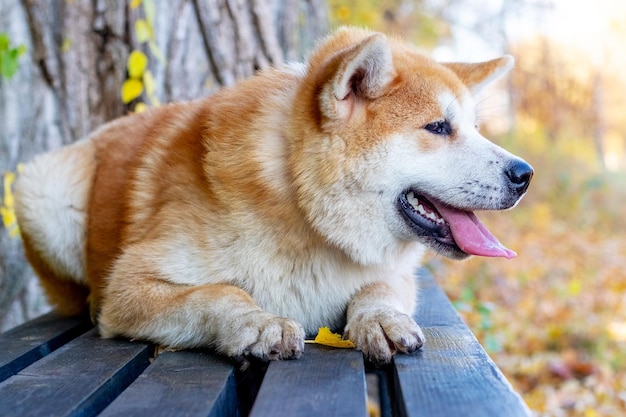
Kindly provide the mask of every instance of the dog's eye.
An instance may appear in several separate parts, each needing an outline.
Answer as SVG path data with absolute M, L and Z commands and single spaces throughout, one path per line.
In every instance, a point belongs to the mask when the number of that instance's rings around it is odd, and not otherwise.
M 451 134 L 452 130 L 450 123 L 446 120 L 440 120 L 435 122 L 430 123 L 424 126 L 424 129 L 434 134 L 441 135 L 447 135 Z

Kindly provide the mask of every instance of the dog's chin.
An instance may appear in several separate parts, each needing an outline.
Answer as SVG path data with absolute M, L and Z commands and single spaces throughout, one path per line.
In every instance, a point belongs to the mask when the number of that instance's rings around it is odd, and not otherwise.
M 451 259 L 465 259 L 471 255 L 461 250 L 455 241 L 452 234 L 450 227 L 437 211 L 432 203 L 422 194 L 417 194 L 420 203 L 417 209 L 409 200 L 411 193 L 403 192 L 398 197 L 398 210 L 407 225 L 411 230 L 414 237 L 420 242 L 436 252 Z

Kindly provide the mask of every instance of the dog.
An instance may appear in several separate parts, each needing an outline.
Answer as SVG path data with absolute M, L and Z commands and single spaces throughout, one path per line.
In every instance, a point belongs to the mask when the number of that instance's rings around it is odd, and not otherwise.
M 87 137 L 67 147 L 39 156 L 25 166 L 16 186 L 16 210 L 27 257 L 39 277 L 51 303 L 64 315 L 89 310 L 102 336 L 138 339 L 177 349 L 205 347 L 234 358 L 288 359 L 302 356 L 305 337 L 324 325 L 340 331 L 373 362 L 387 363 L 396 352 L 412 352 L 424 345 L 424 334 L 412 317 L 418 298 L 414 274 L 426 249 L 454 259 L 478 255 L 511 258 L 515 253 L 501 245 L 472 212 L 476 210 L 500 210 L 514 207 L 526 192 L 533 173 L 532 166 L 482 137 L 476 125 L 475 95 L 513 67 L 513 57 L 506 56 L 480 63 L 438 63 L 401 40 L 363 29 L 345 27 L 321 40 L 304 63 L 291 63 L 269 69 L 200 101 L 166 105 L 109 122 Z

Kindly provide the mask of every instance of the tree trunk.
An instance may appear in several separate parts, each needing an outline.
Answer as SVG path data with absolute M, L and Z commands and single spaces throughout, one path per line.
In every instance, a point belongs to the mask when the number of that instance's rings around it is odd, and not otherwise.
M 127 76 L 127 59 L 132 50 L 142 51 L 148 58 L 148 69 L 154 80 L 152 95 L 157 103 L 186 100 L 208 95 L 220 87 L 252 75 L 256 71 L 287 59 L 299 60 L 315 39 L 326 33 L 326 0 L 145 0 L 136 8 L 132 1 L 104 0 L 3 0 L 0 4 L 0 28 L 8 34 L 13 44 L 26 45 L 27 53 L 20 58 L 18 72 L 9 80 L 0 77 L 0 173 L 15 171 L 18 163 L 30 160 L 34 155 L 78 140 L 102 124 L 131 110 L 138 101 L 151 102 L 146 81 L 144 95 L 128 104 L 121 102 L 120 90 Z M 0 329 L 10 327 L 42 311 L 41 293 L 32 284 L 32 273 L 24 260 L 19 238 L 11 238 L 0 225 Z M 149 40 L 136 24 L 147 21 Z

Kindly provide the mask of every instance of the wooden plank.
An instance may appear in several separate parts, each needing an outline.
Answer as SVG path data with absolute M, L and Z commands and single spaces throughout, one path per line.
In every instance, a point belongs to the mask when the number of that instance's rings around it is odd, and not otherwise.
M 3 381 L 56 349 L 89 329 L 91 325 L 87 317 L 77 317 L 63 318 L 54 313 L 49 313 L 10 330 L 0 335 L 0 381 Z
M 447 296 L 436 282 L 432 274 L 426 268 L 422 268 L 417 271 L 417 281 L 419 289 L 418 302 L 414 317 L 419 325 L 423 327 L 444 326 L 458 325 L 459 326 L 466 326 L 450 302 Z
M 290 417 L 366 417 L 366 389 L 364 363 L 361 352 L 350 349 L 337 349 L 316 345 L 307 345 L 304 355 L 295 361 L 279 361 L 270 363 L 254 405 L 249 417 L 285 416 Z
M 228 417 L 237 415 L 237 390 L 233 366 L 226 361 L 208 353 L 196 351 L 164 352 L 115 400 L 103 411 L 100 417 L 147 415 L 152 417 L 165 416 L 212 416 Z
M 419 280 L 422 287 L 429 290 L 421 296 L 421 305 L 416 315 L 416 320 L 421 323 L 427 340 L 422 350 L 410 355 L 396 355 L 394 362 L 397 403 L 396 410 L 400 416 L 407 417 L 421 416 L 442 417 L 465 415 L 469 412 L 474 417 L 526 417 L 532 415 L 528 408 L 484 350 L 471 332 L 459 319 L 453 307 L 441 289 L 433 283 L 432 276 L 422 271 Z M 435 315 L 440 315 L 441 319 L 436 319 Z
M 0 384 L 0 416 L 88 416 L 97 414 L 137 377 L 149 363 L 150 349 L 148 344 L 102 339 L 92 330 L 68 343 Z

